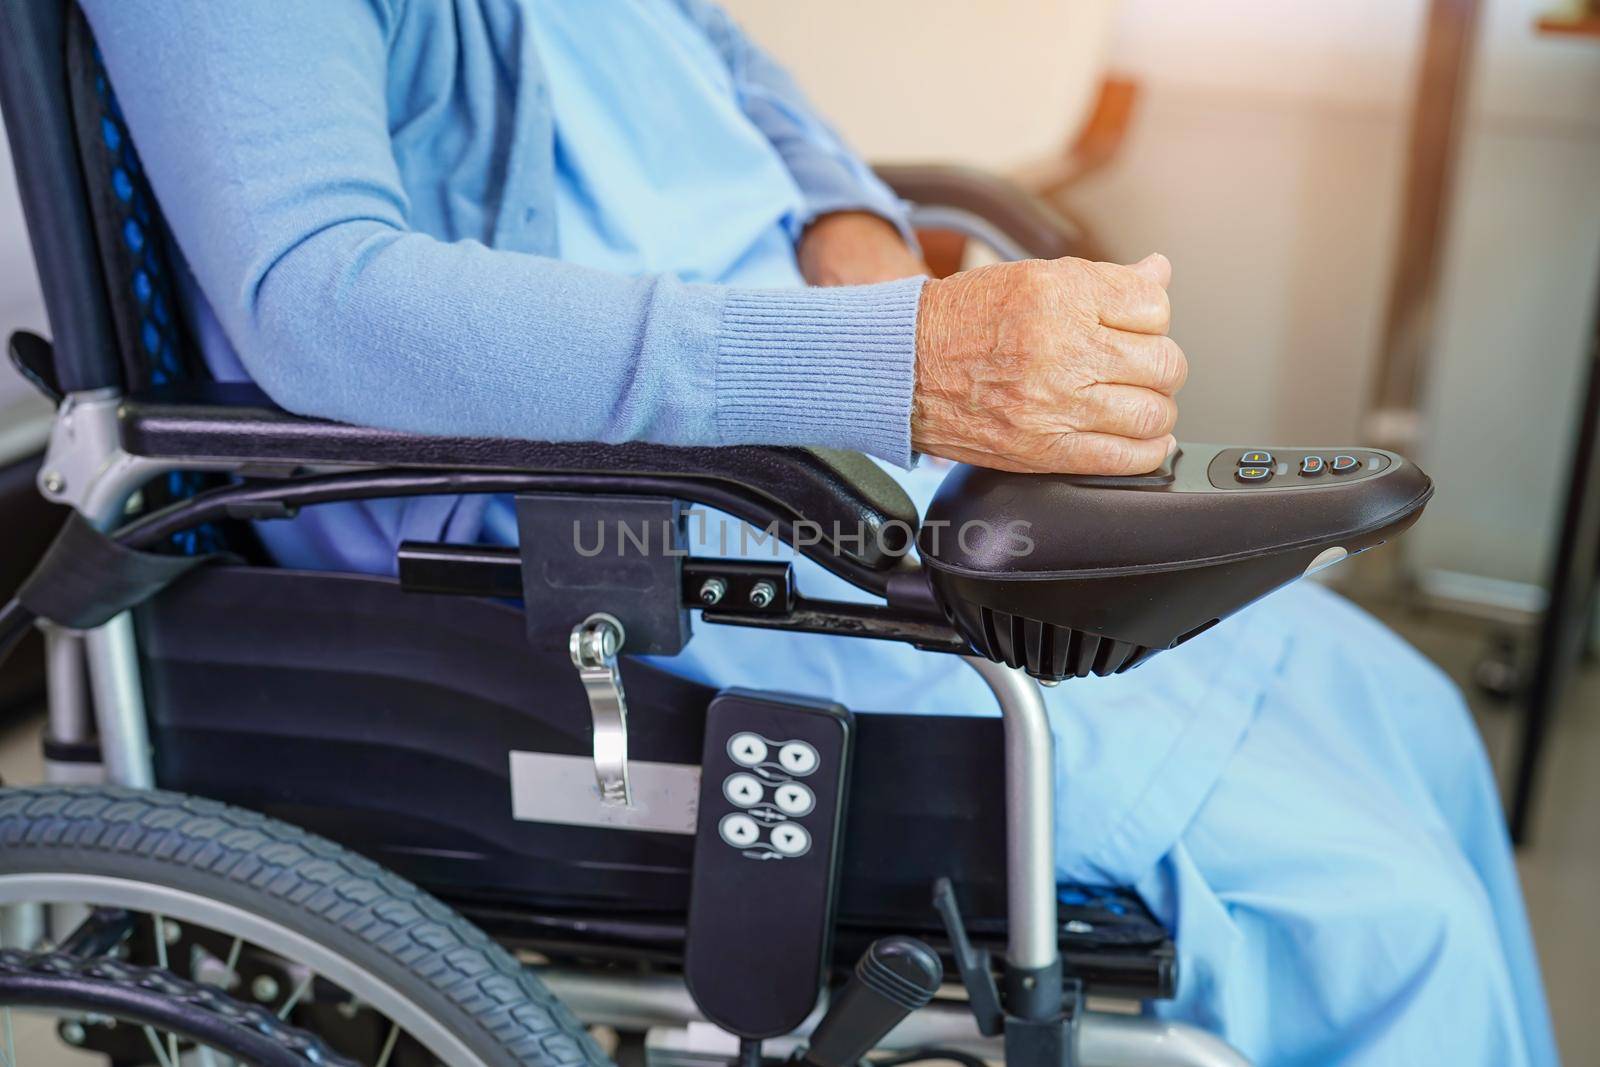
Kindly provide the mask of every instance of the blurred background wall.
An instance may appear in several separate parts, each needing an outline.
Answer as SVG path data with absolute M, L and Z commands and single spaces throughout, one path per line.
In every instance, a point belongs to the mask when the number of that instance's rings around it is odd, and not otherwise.
M 954 159 L 1010 171 L 1060 150 L 1084 120 L 1105 68 L 1134 77 L 1141 91 L 1126 144 L 1117 159 L 1067 195 L 1113 255 L 1130 260 L 1159 249 L 1175 260 L 1174 329 L 1195 369 L 1183 397 L 1181 435 L 1198 440 L 1343 442 L 1361 438 L 1394 258 L 1412 98 L 1427 10 L 1426 0 L 1209 0 L 1204 5 L 1155 0 L 873 0 L 813 0 L 806 4 L 732 0 L 728 5 L 753 33 L 784 60 L 859 148 L 873 160 Z M 1563 477 L 1600 254 L 1600 54 L 1594 44 L 1536 35 L 1533 24 L 1553 0 L 1484 0 L 1450 215 L 1421 459 L 1440 484 L 1428 517 L 1405 541 L 1412 563 L 1437 583 L 1459 573 L 1508 583 L 1469 581 L 1470 593 L 1536 608 Z

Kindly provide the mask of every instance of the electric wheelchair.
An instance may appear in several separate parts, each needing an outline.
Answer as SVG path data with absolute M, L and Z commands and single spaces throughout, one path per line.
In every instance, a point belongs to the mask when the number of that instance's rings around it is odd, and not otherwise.
M 0 790 L 0 1006 L 50 1009 L 62 1041 L 124 1063 L 279 1063 L 698 1064 L 792 1056 L 821 1067 L 939 1058 L 1044 1065 L 1243 1063 L 1213 1036 L 1131 1012 L 1088 1010 L 1091 996 L 1127 1005 L 1170 995 L 1181 978 L 1171 940 L 1131 892 L 1054 884 L 1052 741 L 1038 685 L 1129 670 L 1305 572 L 1382 543 L 1417 519 L 1432 484 L 1405 458 L 1375 449 L 1271 449 L 1186 445 L 1157 472 L 1133 478 L 1033 477 L 957 467 L 925 518 L 876 466 L 858 455 L 790 448 L 693 449 L 430 438 L 291 417 L 251 388 L 204 381 L 179 311 L 167 238 L 86 26 L 70 2 L 9 0 L 0 6 L 0 95 L 54 337 L 13 336 L 12 361 L 60 404 L 39 490 L 76 512 L 0 622 L 8 646 L 38 621 L 47 634 L 49 786 Z M 670 655 L 704 625 L 736 625 L 904 642 L 967 659 L 994 691 L 999 719 L 863 715 L 801 695 L 709 690 L 632 657 Z M 406 543 L 394 578 L 285 571 L 263 558 L 249 527 L 325 501 L 444 493 L 515 494 L 522 548 Z M 988 178 L 940 168 L 893 168 L 885 177 L 918 205 L 918 225 L 962 231 L 1008 256 L 1070 254 L 1073 245 L 1046 210 Z M 680 551 L 687 505 L 717 508 L 777 536 L 882 602 L 866 605 L 806 598 L 785 561 L 688 557 Z M 572 530 L 602 522 L 639 542 L 634 554 L 587 552 Z

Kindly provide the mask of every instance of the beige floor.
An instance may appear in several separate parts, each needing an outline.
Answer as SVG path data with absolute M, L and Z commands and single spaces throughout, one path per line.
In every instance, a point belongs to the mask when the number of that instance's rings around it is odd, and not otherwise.
M 1531 845 L 1518 856 L 1528 908 L 1538 942 L 1563 1060 L 1570 1067 L 1600 1064 L 1600 1012 L 1595 1009 L 1594 992 L 1600 989 L 1600 667 L 1589 665 L 1579 677 L 1554 725 Z M 1484 648 L 1488 632 L 1480 626 L 1440 615 L 1384 611 L 1387 621 L 1459 679 L 1467 679 Z M 0 726 L 0 778 L 13 784 L 38 780 L 41 771 L 37 742 L 41 724 L 35 717 Z M 1504 778 L 1515 749 L 1516 713 L 1467 688 L 1491 754 Z M 18 1029 L 20 1063 L 34 1067 L 63 1067 L 84 1061 L 48 1050 L 63 1050 L 42 1020 Z

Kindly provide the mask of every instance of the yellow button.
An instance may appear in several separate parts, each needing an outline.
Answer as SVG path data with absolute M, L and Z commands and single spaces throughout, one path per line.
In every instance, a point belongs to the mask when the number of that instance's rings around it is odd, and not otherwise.
M 1270 453 L 1263 451 L 1251 451 L 1243 454 L 1238 462 L 1242 465 L 1249 465 L 1254 466 L 1269 465 L 1274 461 Z

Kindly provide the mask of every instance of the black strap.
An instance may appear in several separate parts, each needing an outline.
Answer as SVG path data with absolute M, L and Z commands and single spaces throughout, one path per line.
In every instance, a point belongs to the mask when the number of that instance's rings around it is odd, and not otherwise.
M 37 566 L 18 591 L 17 598 L 33 614 L 72 629 L 94 628 L 153 596 L 200 564 L 228 557 L 222 554 L 183 556 L 157 554 L 124 547 L 73 512 Z

